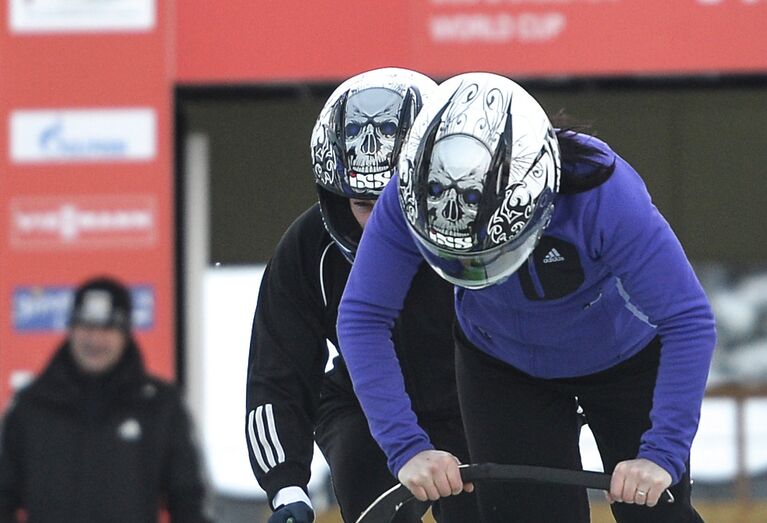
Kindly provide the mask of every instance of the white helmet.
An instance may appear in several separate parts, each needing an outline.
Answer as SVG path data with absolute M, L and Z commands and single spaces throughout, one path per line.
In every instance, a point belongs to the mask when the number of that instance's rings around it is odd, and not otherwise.
M 441 84 L 416 118 L 399 159 L 399 195 L 402 208 L 417 245 L 429 264 L 445 279 L 459 286 L 476 289 L 499 283 L 516 271 L 532 253 L 552 214 L 554 197 L 559 190 L 560 156 L 556 135 L 543 109 L 522 87 L 507 78 L 489 73 L 468 73 L 453 77 Z
M 362 73 L 343 82 L 328 99 L 315 124 L 311 139 L 311 150 L 314 176 L 317 187 L 321 211 L 326 228 L 347 259 L 353 260 L 362 230 L 350 211 L 348 199 L 376 199 L 392 176 L 405 135 L 410 128 L 427 95 L 438 87 L 433 80 L 417 72 L 398 68 L 383 68 Z

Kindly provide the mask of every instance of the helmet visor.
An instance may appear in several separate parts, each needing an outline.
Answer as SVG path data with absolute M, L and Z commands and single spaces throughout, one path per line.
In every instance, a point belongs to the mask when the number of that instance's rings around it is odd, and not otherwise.
M 424 240 L 414 233 L 416 244 L 427 262 L 441 277 L 457 286 L 469 289 L 480 289 L 503 282 L 515 272 L 527 260 L 534 250 L 548 222 L 553 206 L 549 206 L 540 220 L 513 241 L 479 252 L 462 252 L 445 249 Z

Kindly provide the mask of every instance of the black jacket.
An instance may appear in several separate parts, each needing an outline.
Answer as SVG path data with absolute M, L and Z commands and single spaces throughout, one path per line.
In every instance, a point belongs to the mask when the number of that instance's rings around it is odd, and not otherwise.
M 324 373 L 328 357 L 327 339 L 337 348 L 336 325 L 338 307 L 351 267 L 332 241 L 323 224 L 319 206 L 315 205 L 295 221 L 284 234 L 263 276 L 252 330 L 247 385 L 246 428 L 251 465 L 258 481 L 271 500 L 280 488 L 293 485 L 305 488 L 309 480 L 313 446 L 313 436 L 319 403 L 342 395 L 357 404 L 348 372 L 341 357 L 335 357 L 331 371 Z M 453 287 L 424 264 L 416 276 L 393 332 L 394 343 L 414 410 L 420 418 L 444 419 L 460 417 L 455 383 L 454 344 L 451 333 L 454 314 Z
M 198 523 L 210 521 L 202 514 L 204 493 L 197 452 L 190 435 L 190 422 L 175 387 L 146 374 L 137 348 L 131 340 L 119 364 L 108 375 L 97 379 L 85 377 L 75 368 L 67 342 L 60 348 L 39 378 L 18 393 L 4 420 L 0 452 L 0 523 L 16 522 L 16 509 L 26 510 L 28 523 L 146 523 L 158 521 L 159 508 L 165 503 L 174 523 Z

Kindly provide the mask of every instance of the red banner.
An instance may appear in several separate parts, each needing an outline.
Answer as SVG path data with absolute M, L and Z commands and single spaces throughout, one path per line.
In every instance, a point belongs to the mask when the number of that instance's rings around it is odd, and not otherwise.
M 382 67 L 399 63 L 410 54 L 407 32 L 408 0 L 360 0 L 352 3 L 335 0 L 306 1 L 302 0 L 227 0 L 225 9 L 218 3 L 205 0 L 185 0 L 177 4 L 177 81 L 184 83 L 218 82 L 222 83 L 286 81 L 300 79 L 332 79 L 354 75 L 362 68 Z
M 440 77 L 470 70 L 489 70 L 515 76 L 606 75 L 649 74 L 763 73 L 767 71 L 767 0 L 426 0 L 378 2 L 373 0 L 305 2 L 296 0 L 282 2 L 231 0 L 225 9 L 204 0 L 189 0 L 178 4 L 177 79 L 183 83 L 220 83 L 339 79 L 369 68 L 397 65 L 416 69 Z
M 149 0 L 117 0 L 97 4 L 84 0 L 10 0 L 0 14 L 0 143 L 4 144 L 0 158 L 0 318 L 0 407 L 4 406 L 13 386 L 22 384 L 41 368 L 63 336 L 74 286 L 86 278 L 107 272 L 120 278 L 131 287 L 137 335 L 150 370 L 168 378 L 173 377 L 175 352 L 172 145 L 172 2 Z
M 567 75 L 670 74 L 694 74 L 710 72 L 767 72 L 767 1 L 756 0 L 419 0 L 413 16 L 420 67 L 440 76 L 461 70 L 493 70 L 528 76 Z

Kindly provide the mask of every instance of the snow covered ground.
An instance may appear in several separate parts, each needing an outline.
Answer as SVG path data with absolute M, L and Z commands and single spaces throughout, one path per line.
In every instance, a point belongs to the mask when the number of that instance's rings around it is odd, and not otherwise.
M 195 414 L 213 485 L 220 494 L 236 497 L 257 498 L 265 497 L 253 477 L 249 464 L 244 433 L 245 409 L 244 405 L 245 379 L 251 323 L 263 267 L 210 268 L 204 283 L 203 365 L 205 370 L 203 382 L 189 385 L 201 388 L 203 403 Z M 733 400 L 711 398 L 704 401 L 699 432 L 692 450 L 691 466 L 693 478 L 698 482 L 732 480 L 736 471 L 735 442 L 735 409 Z M 752 474 L 767 473 L 767 399 L 747 400 L 746 412 L 748 472 Z M 742 333 L 764 321 L 761 315 L 743 311 L 742 302 L 767 306 L 767 277 L 756 281 L 758 291 L 741 289 L 737 297 L 712 295 L 712 304 L 731 319 L 726 320 Z M 767 379 L 767 345 L 757 345 L 741 353 L 739 349 L 732 358 L 717 360 L 711 375 L 711 381 L 725 381 L 742 369 L 751 379 Z M 591 470 L 602 470 L 597 451 L 588 427 L 584 428 L 582 443 L 584 467 Z M 322 488 L 328 469 L 316 448 L 310 491 Z M 750 315 L 746 326 L 742 315 Z

